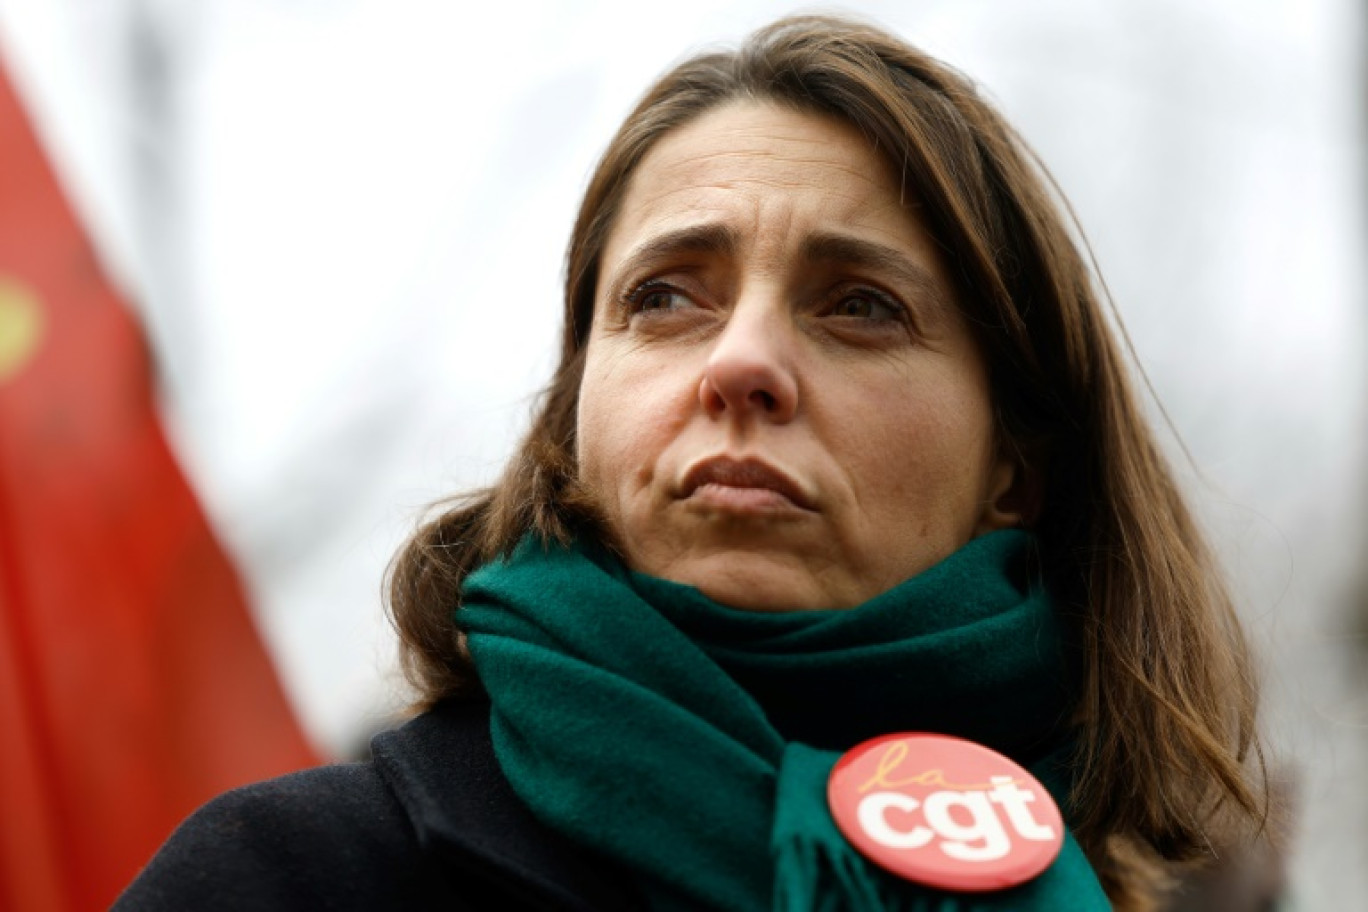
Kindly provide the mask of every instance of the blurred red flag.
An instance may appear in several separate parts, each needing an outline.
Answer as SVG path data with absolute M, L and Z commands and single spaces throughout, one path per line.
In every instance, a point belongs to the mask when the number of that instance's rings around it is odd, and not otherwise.
M 149 358 L 141 332 L 107 281 L 36 140 L 9 80 L 0 67 L 0 742 L 0 910 L 105 909 L 185 814 L 223 789 L 317 762 L 287 703 L 249 615 L 240 584 L 168 448 L 157 419 Z

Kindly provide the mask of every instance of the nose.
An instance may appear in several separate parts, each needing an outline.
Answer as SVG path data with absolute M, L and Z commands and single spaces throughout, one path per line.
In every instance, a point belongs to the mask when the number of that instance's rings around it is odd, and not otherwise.
M 735 417 L 753 417 L 777 423 L 786 423 L 794 418 L 798 405 L 798 385 L 792 361 L 793 354 L 788 336 L 792 331 L 783 310 L 778 308 L 749 308 L 739 303 L 734 309 L 709 356 L 699 390 L 701 402 L 706 413 L 716 418 L 729 414 Z

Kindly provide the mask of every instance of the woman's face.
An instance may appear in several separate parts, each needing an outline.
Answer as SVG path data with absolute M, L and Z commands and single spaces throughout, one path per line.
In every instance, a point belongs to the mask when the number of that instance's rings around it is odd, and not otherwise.
M 918 573 L 979 534 L 1017 521 L 1001 504 L 1015 471 L 997 448 L 985 363 L 959 310 L 935 243 L 912 208 L 900 205 L 900 185 L 888 166 L 854 128 L 839 121 L 757 102 L 737 102 L 711 111 L 662 138 L 634 171 L 603 255 L 578 409 L 579 477 L 595 492 L 631 568 L 697 587 L 716 601 L 741 609 L 780 610 L 852 607 Z

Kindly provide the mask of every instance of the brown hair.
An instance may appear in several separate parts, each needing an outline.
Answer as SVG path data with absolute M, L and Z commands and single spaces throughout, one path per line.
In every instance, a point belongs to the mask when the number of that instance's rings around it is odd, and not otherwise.
M 634 168 L 663 135 L 721 103 L 755 98 L 839 117 L 860 130 L 896 168 L 943 252 L 990 369 L 999 436 L 1043 482 L 1044 504 L 1035 523 L 1045 576 L 1081 652 L 1075 830 L 1117 907 L 1142 908 L 1157 881 L 1157 860 L 1199 858 L 1234 820 L 1260 820 L 1263 803 L 1246 761 L 1260 756 L 1255 728 L 1255 686 L 1243 634 L 1224 584 L 1141 410 L 1085 261 L 1074 243 L 1045 171 L 1011 128 L 962 75 L 878 29 L 842 19 L 809 16 L 784 19 L 754 34 L 738 51 L 705 53 L 676 66 L 651 88 L 615 135 L 589 183 L 568 248 L 562 357 L 528 434 L 497 485 L 454 501 L 416 533 L 390 569 L 389 598 L 408 673 L 427 701 L 479 689 L 452 618 L 465 575 L 530 532 L 557 539 L 603 532 L 576 481 L 576 404 L 602 252 Z

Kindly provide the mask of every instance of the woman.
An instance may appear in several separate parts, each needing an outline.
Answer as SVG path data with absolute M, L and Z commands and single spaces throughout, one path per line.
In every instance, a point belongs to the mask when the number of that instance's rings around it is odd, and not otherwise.
M 667 73 L 626 120 L 591 179 L 569 246 L 562 358 L 527 439 L 496 486 L 457 502 L 421 529 L 392 567 L 391 609 L 427 713 L 376 741 L 373 764 L 312 771 L 220 797 L 180 829 L 120 902 L 126 907 L 315 905 L 576 908 L 1146 908 L 1168 863 L 1197 857 L 1262 814 L 1247 760 L 1258 756 L 1249 658 L 1225 589 L 1140 411 L 1084 262 L 1026 147 L 962 77 L 887 34 L 843 20 L 802 16 L 760 30 L 738 52 L 702 54 Z M 907 731 L 965 737 L 1025 766 L 1058 800 L 1069 829 L 1035 871 L 992 885 L 899 875 L 847 823 L 839 786 L 870 740 Z M 897 794 L 909 780 L 892 761 L 857 785 L 858 817 L 905 857 L 935 838 L 966 856 L 992 854 L 1002 817 L 932 819 L 932 799 Z M 1018 836 L 1047 840 L 1046 797 L 1011 792 L 1026 771 L 991 779 Z M 944 799 L 970 809 L 969 785 L 936 768 Z M 877 784 L 885 802 L 870 812 L 864 791 Z

